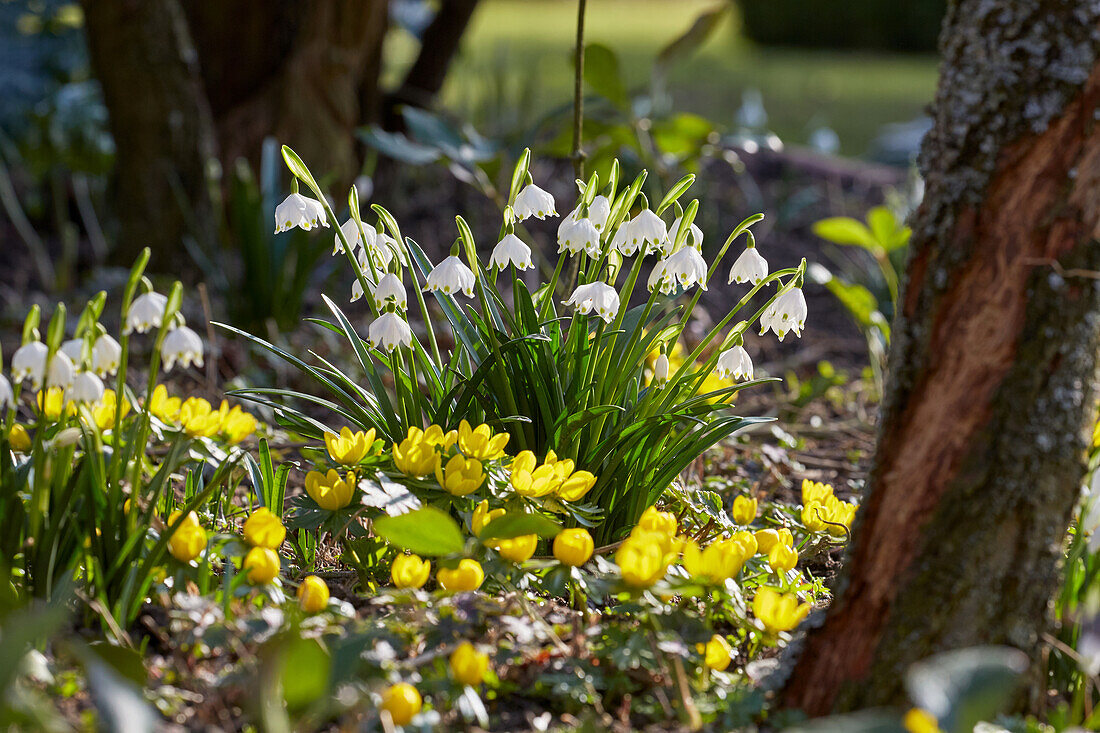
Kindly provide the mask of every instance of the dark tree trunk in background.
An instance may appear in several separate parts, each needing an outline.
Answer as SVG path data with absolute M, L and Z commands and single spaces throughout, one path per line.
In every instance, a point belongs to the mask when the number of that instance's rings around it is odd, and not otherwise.
M 83 0 L 91 63 L 103 90 L 117 152 L 113 185 L 113 200 L 120 228 L 113 259 L 128 266 L 142 247 L 149 246 L 158 254 L 157 267 L 180 262 L 184 235 L 206 242 L 214 240 L 216 228 L 206 175 L 206 162 L 216 154 L 211 116 L 198 74 L 198 63 L 183 14 L 175 0 Z
M 810 631 L 786 684 L 785 703 L 814 714 L 904 701 L 902 678 L 908 665 L 938 651 L 980 644 L 1009 644 L 1039 658 L 1037 637 L 1048 620 L 1048 605 L 1057 581 L 1060 550 L 1085 468 L 1086 434 L 1096 416 L 1097 361 L 1100 350 L 1100 194 L 1100 67 L 1097 62 L 1100 4 L 1092 0 L 959 0 L 951 4 L 940 43 L 944 59 L 933 112 L 934 126 L 923 143 L 920 165 L 926 184 L 925 200 L 915 215 L 911 259 L 895 328 L 881 432 L 844 579 L 821 626 Z
M 223 161 L 231 162 L 241 156 L 257 162 L 263 138 L 269 135 L 294 148 L 320 179 L 329 175 L 340 184 L 348 183 L 359 171 L 360 158 L 354 136 L 355 127 L 378 117 L 380 109 L 379 80 L 388 4 L 386 0 L 221 0 L 182 0 L 199 55 L 203 82 L 212 107 Z

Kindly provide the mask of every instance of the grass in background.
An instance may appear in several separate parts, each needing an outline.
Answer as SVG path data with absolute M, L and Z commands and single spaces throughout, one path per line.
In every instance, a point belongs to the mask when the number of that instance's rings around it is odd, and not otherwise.
M 745 89 L 759 89 L 769 116 L 768 127 L 790 143 L 805 143 L 812 128 L 824 123 L 838 132 L 843 154 L 862 155 L 883 124 L 912 120 L 932 100 L 937 74 L 935 56 L 845 52 L 759 47 L 741 37 L 736 12 L 697 54 L 676 66 L 669 80 L 676 110 L 698 113 L 724 126 L 732 126 Z M 569 0 L 482 0 L 444 88 L 443 105 L 487 132 L 531 125 L 543 114 L 572 100 L 572 54 L 577 4 Z M 586 41 L 606 44 L 617 53 L 632 91 L 646 90 L 654 57 L 663 46 L 686 30 L 698 15 L 722 0 L 592 0 L 588 5 Z M 415 51 L 415 42 L 402 32 L 393 34 L 391 79 L 398 79 Z

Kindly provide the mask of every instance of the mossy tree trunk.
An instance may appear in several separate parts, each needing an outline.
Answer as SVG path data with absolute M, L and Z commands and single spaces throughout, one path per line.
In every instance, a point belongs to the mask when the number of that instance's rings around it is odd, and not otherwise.
M 814 715 L 881 704 L 904 704 L 903 673 L 910 664 L 938 651 L 981 644 L 1009 644 L 1039 659 L 1039 636 L 1046 623 L 1063 541 L 1084 472 L 1089 429 L 1095 420 L 1100 321 L 1100 67 L 1097 63 L 1100 5 L 1090 0 L 958 0 L 950 4 L 941 40 L 943 66 L 933 110 L 934 125 L 924 142 L 919 163 L 926 182 L 924 201 L 914 216 L 911 258 L 896 324 L 879 439 L 846 570 L 831 608 L 805 638 L 784 690 L 785 703 Z

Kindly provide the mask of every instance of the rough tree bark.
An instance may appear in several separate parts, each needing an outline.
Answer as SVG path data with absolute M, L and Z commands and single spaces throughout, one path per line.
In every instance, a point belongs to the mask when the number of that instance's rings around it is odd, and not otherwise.
M 102 87 L 117 151 L 112 196 L 120 229 L 113 257 L 122 264 L 129 264 L 142 248 L 149 245 L 158 255 L 158 267 L 180 262 L 181 238 L 189 235 L 207 243 L 214 240 L 215 224 L 206 175 L 206 163 L 216 154 L 212 118 L 199 80 L 197 60 L 183 15 L 175 0 L 84 0 L 85 21 L 91 64 Z
M 903 702 L 902 675 L 909 664 L 941 650 L 989 643 L 1014 645 L 1038 658 L 1037 637 L 1047 620 L 1061 546 L 1083 476 L 1088 427 L 1095 421 L 1100 318 L 1100 122 L 1100 4 L 1095 0 L 958 0 L 950 4 L 941 41 L 944 62 L 933 111 L 934 125 L 924 142 L 919 163 L 926 182 L 925 200 L 915 215 L 911 258 L 894 334 L 880 436 L 845 575 L 823 623 L 807 634 L 783 692 L 786 703 L 817 716 L 833 710 Z

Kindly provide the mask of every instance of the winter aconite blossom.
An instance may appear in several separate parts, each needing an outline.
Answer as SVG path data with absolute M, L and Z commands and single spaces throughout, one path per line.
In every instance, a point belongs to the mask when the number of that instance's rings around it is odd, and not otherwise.
M 620 305 L 619 296 L 615 288 L 603 282 L 598 281 L 578 286 L 568 300 L 563 303 L 567 306 L 574 306 L 579 313 L 586 314 L 594 312 L 607 323 L 611 323 L 619 311 Z
M 568 252 L 574 256 L 585 251 L 589 256 L 596 257 L 601 253 L 600 238 L 600 232 L 591 219 L 585 217 L 576 220 L 564 219 L 558 229 L 557 238 L 559 247 L 558 253 Z
M 275 550 L 282 544 L 286 535 L 286 529 L 279 517 L 265 507 L 260 507 L 249 516 L 242 528 L 245 539 L 251 545 L 257 547 L 263 547 Z
M 18 453 L 27 453 L 31 447 L 32 443 L 30 436 L 26 429 L 23 425 L 16 423 L 12 427 L 8 433 L 8 438 L 9 444 L 12 450 Z
M 772 329 L 781 342 L 788 332 L 793 332 L 796 337 L 800 337 L 807 315 L 807 307 L 804 295 L 800 288 L 795 287 L 779 295 L 765 310 L 760 319 L 761 335 Z
M 295 227 L 299 227 L 307 231 L 319 225 L 329 227 L 323 205 L 319 201 L 302 195 L 298 193 L 291 193 L 275 208 L 275 233 L 281 233 Z
M 335 462 L 345 466 L 353 466 L 361 462 L 375 442 L 375 429 L 371 428 L 365 432 L 361 431 L 353 432 L 346 426 L 341 428 L 340 434 L 326 432 L 324 438 L 328 454 Z
M 184 563 L 188 563 L 197 557 L 206 546 L 207 540 L 206 532 L 200 525 L 198 515 L 192 510 L 184 518 L 181 524 L 172 534 L 168 542 L 168 549 L 171 555 L 177 560 Z M 180 516 L 180 512 L 176 511 L 171 514 L 168 521 L 168 527 L 174 526 Z
M 400 442 L 393 445 L 392 454 L 396 467 L 402 472 L 409 476 L 419 477 L 434 473 L 437 460 L 437 445 L 428 439 L 427 433 L 419 428 L 413 426 L 408 429 L 407 437 Z
M 730 270 L 728 283 L 749 283 L 755 286 L 767 277 L 769 270 L 768 264 L 755 247 L 749 246 L 737 259 Z
M 372 322 L 368 330 L 368 339 L 373 347 L 392 351 L 399 346 L 410 347 L 412 342 L 412 332 L 407 322 L 399 315 L 393 312 L 385 312 Z
M 505 235 L 495 247 L 490 257 L 489 266 L 498 270 L 503 270 L 510 265 L 519 270 L 525 270 L 533 268 L 531 248 L 514 234 L 510 233 Z
M 441 568 L 437 574 L 438 581 L 445 590 L 458 592 L 476 590 L 484 580 L 484 572 L 480 564 L 475 560 L 468 558 L 463 558 L 455 568 Z
M 782 593 L 768 587 L 761 587 L 757 591 L 752 604 L 754 616 L 764 625 L 767 631 L 773 634 L 784 631 L 789 631 L 798 625 L 808 614 L 811 608 L 809 604 L 804 603 L 800 604 L 797 597 L 793 594 Z
M 650 587 L 664 576 L 675 555 L 667 551 L 666 547 L 669 537 L 658 533 L 646 531 L 634 531 L 620 546 L 615 557 L 620 569 L 620 574 L 624 582 L 631 586 L 641 589 Z
M 594 541 L 589 532 L 582 528 L 565 529 L 558 533 L 553 542 L 553 553 L 556 559 L 563 564 L 575 567 L 583 565 L 590 559 L 594 551 Z
M 476 506 L 471 519 L 471 527 L 472 531 L 475 536 L 480 536 L 484 527 L 497 518 L 505 514 L 506 510 L 502 508 L 489 510 L 488 505 L 488 500 L 483 500 Z
M 644 209 L 632 219 L 620 225 L 612 239 L 611 246 L 625 256 L 630 256 L 636 253 L 644 245 L 647 253 L 655 251 L 667 251 L 670 245 L 666 223 L 659 216 L 649 209 Z
M 456 681 L 463 685 L 476 686 L 481 684 L 488 669 L 489 659 L 486 653 L 478 651 L 468 640 L 459 645 L 450 656 L 448 664 L 451 675 Z
M 528 183 L 517 195 L 513 206 L 513 210 L 517 221 L 523 221 L 531 217 L 541 220 L 548 216 L 557 216 L 554 199 L 551 194 L 532 183 Z
M 123 333 L 128 334 L 134 331 L 144 333 L 153 328 L 159 328 L 162 324 L 167 302 L 167 296 L 153 291 L 142 294 L 135 298 L 128 311 Z
M 390 715 L 393 725 L 404 726 L 410 723 L 420 710 L 422 706 L 422 699 L 416 688 L 409 684 L 402 682 L 390 686 L 384 693 L 382 697 L 381 709 Z
M 715 366 L 715 373 L 720 379 L 751 380 L 754 374 L 753 365 L 749 355 L 742 345 L 736 345 L 720 354 Z
M 323 509 L 331 511 L 336 511 L 349 505 L 354 494 L 356 486 L 355 473 L 349 472 L 343 477 L 334 469 L 330 469 L 326 474 L 318 471 L 311 471 L 307 473 L 305 481 L 305 489 L 310 498 Z
M 170 331 L 165 337 L 161 347 L 161 356 L 164 361 L 163 368 L 165 372 L 170 371 L 177 362 L 184 367 L 192 365 L 203 367 L 203 344 L 197 333 L 185 326 L 180 326 Z
M 735 498 L 731 509 L 731 518 L 736 524 L 743 525 L 748 525 L 752 523 L 757 515 L 758 505 L 757 499 L 742 495 Z
M 798 557 L 797 551 L 793 547 L 781 543 L 774 546 L 767 552 L 769 563 L 779 576 L 793 569 L 797 565 Z
M 654 506 L 650 506 L 643 513 L 638 523 L 637 527 L 642 530 L 650 531 L 669 536 L 675 535 L 678 529 L 676 518 L 672 513 L 660 511 Z
M 402 589 L 419 589 L 427 582 L 431 567 L 431 562 L 423 559 L 414 554 L 399 554 L 393 560 L 391 566 L 391 578 L 395 587 Z
M 716 671 L 724 671 L 729 665 L 731 661 L 732 648 L 725 636 L 716 634 L 704 645 L 700 643 L 696 650 L 704 655 L 704 663 L 709 668 Z
M 264 585 L 269 584 L 277 578 L 279 573 L 281 564 L 278 554 L 270 548 L 256 546 L 252 548 L 245 556 L 242 566 L 242 571 L 246 573 L 247 579 L 252 585 Z
M 793 547 L 794 541 L 793 535 L 789 529 L 783 528 L 778 530 L 770 528 L 755 531 L 754 536 L 760 552 L 767 554 L 776 546 L 781 544 L 789 547 Z
M 474 428 L 465 420 L 461 420 L 458 431 L 458 446 L 467 457 L 475 458 L 481 461 L 495 460 L 503 457 L 505 448 L 510 438 L 508 433 L 494 433 L 488 424 L 482 424 Z
M 315 575 L 309 575 L 303 579 L 296 593 L 300 608 L 306 613 L 318 613 L 327 607 L 330 597 L 330 592 L 325 580 Z
M 526 450 L 521 452 L 513 459 L 510 469 L 510 484 L 515 492 L 521 496 L 535 498 L 548 495 L 557 491 L 562 479 L 552 465 L 537 465 L 537 460 L 532 451 Z
M 486 477 L 481 462 L 474 458 L 466 458 L 461 455 L 454 455 L 444 463 L 442 456 L 437 456 L 435 474 L 441 487 L 454 496 L 465 496 L 477 490 L 484 482 Z
M 705 584 L 722 584 L 726 579 L 737 575 L 748 556 L 743 545 L 731 538 L 714 542 L 702 550 L 694 541 L 689 540 L 684 544 L 682 561 L 684 567 L 693 579 Z
M 468 297 L 473 297 L 473 289 L 475 282 L 474 272 L 456 255 L 451 255 L 431 270 L 427 278 L 425 290 L 442 292 L 449 295 L 461 292 Z
M 571 473 L 562 480 L 556 491 L 558 497 L 565 501 L 574 502 L 583 498 L 594 486 L 597 480 L 596 476 L 587 470 L 578 470 Z
M 501 556 L 514 563 L 524 563 L 532 557 L 537 547 L 538 535 L 530 534 L 497 541 L 496 548 Z

